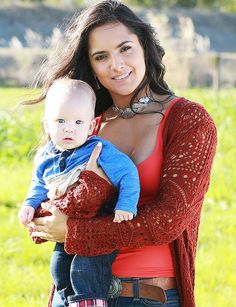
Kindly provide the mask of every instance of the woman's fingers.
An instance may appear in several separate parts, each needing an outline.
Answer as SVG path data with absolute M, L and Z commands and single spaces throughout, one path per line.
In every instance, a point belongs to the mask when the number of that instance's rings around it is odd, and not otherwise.
M 35 229 L 39 226 L 44 226 L 49 224 L 52 220 L 52 216 L 50 216 L 46 217 L 34 218 L 32 222 L 28 224 L 30 225 L 29 226 L 34 228 Z
M 61 242 L 65 242 L 66 232 L 67 222 L 68 216 L 61 212 L 57 208 L 52 205 L 48 203 L 41 204 L 44 209 L 50 211 L 53 215 L 38 218 L 34 218 L 34 220 L 28 225 L 33 228 L 33 232 L 31 236 L 39 237 L 46 240 L 51 241 Z
M 40 225 L 32 223 L 31 222 L 30 227 L 32 227 L 32 229 L 36 232 L 41 232 L 45 233 L 45 232 L 47 229 L 48 228 L 44 225 Z
M 58 209 L 49 202 L 44 202 L 46 203 L 41 203 L 41 207 L 46 211 L 50 212 L 52 215 L 56 215 L 58 211 Z
M 94 171 L 94 169 L 98 168 L 97 161 L 98 158 L 101 152 L 102 148 L 102 144 L 103 143 L 99 142 L 98 143 L 95 147 L 90 157 L 86 167 L 86 170 L 89 170 Z
M 52 235 L 48 233 L 37 231 L 35 231 L 31 233 L 31 236 L 34 237 L 38 237 L 45 240 L 55 242 L 63 243 L 65 241 L 62 239 L 57 239 Z

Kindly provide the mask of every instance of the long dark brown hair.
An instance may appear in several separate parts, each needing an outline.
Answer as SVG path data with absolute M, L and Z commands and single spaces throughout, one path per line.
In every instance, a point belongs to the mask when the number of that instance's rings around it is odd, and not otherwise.
M 103 0 L 91 6 L 75 17 L 68 26 L 65 32 L 64 37 L 55 53 L 43 66 L 39 74 L 37 84 L 42 85 L 43 90 L 42 95 L 38 98 L 27 103 L 36 103 L 43 100 L 50 86 L 54 80 L 66 76 L 75 79 L 79 79 L 88 83 L 95 91 L 97 100 L 96 105 L 96 115 L 100 114 L 113 104 L 111 96 L 107 89 L 100 84 L 100 89 L 97 89 L 96 82 L 90 63 L 88 53 L 88 34 L 96 27 L 109 23 L 114 23 L 119 22 L 125 25 L 132 33 L 136 34 L 142 47 L 143 47 L 146 65 L 146 74 L 144 79 L 135 91 L 131 100 L 131 105 L 138 93 L 148 86 L 154 93 L 162 95 L 171 95 L 172 93 L 164 79 L 165 67 L 161 61 L 165 53 L 158 40 L 155 31 L 152 26 L 143 21 L 130 9 L 126 5 L 114 0 Z

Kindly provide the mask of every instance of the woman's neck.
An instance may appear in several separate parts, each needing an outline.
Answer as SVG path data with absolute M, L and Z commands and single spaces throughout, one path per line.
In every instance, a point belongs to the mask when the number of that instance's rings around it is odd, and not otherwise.
M 131 106 L 131 102 L 133 95 L 133 93 L 132 93 L 128 95 L 117 95 L 115 94 L 111 95 L 113 100 L 114 106 L 115 104 L 118 108 L 123 109 Z M 135 98 L 136 103 L 140 98 L 145 96 L 148 94 L 144 90 L 138 94 L 136 100 Z
M 122 109 L 128 107 L 130 107 L 130 103 L 132 96 L 133 95 L 121 96 L 112 95 L 113 104 Z

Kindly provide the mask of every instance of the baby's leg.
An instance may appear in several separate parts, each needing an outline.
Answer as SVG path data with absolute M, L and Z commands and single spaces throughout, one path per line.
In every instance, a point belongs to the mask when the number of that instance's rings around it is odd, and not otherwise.
M 68 298 L 68 302 L 73 305 L 82 301 L 89 301 L 90 306 L 107 306 L 107 301 L 109 288 L 111 283 L 112 273 L 111 267 L 114 260 L 117 254 L 117 251 L 110 254 L 90 257 L 85 257 L 77 255 L 74 258 L 71 264 L 71 283 L 73 290 L 75 294 Z
M 64 244 L 60 243 L 56 243 L 52 256 L 51 261 L 50 269 L 53 280 L 55 287 L 57 299 L 57 304 L 52 304 L 58 307 L 61 306 L 68 306 L 67 299 L 68 296 L 74 294 L 73 290 L 71 286 L 70 277 L 70 271 L 71 263 L 73 259 L 74 256 L 72 255 L 67 254 L 64 249 Z M 60 305 L 59 303 L 60 300 Z

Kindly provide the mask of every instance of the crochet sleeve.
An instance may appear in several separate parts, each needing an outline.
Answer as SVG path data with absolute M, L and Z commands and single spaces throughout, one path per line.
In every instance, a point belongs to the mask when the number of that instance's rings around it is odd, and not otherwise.
M 67 235 L 65 247 L 67 252 L 76 254 L 87 255 L 94 255 L 110 253 L 113 249 L 119 249 L 124 247 L 135 248 L 147 245 L 158 245 L 167 244 L 173 241 L 181 234 L 200 212 L 204 196 L 208 188 L 210 177 L 210 173 L 215 153 L 216 143 L 216 128 L 211 118 L 204 108 L 197 104 L 189 102 L 175 108 L 168 116 L 165 123 L 164 138 L 163 164 L 161 178 L 156 200 L 143 202 L 138 211 L 138 215 L 131 221 L 119 223 L 112 222 L 112 216 L 98 217 L 89 220 L 81 219 L 69 218 L 67 226 Z
M 75 186 L 69 190 L 69 192 L 64 195 L 60 198 L 56 200 L 48 200 L 49 203 L 55 206 L 63 213 L 71 217 L 86 218 L 90 218 L 96 216 L 99 211 L 104 204 L 114 197 L 115 191 L 114 187 L 105 180 L 92 171 L 88 171 L 84 170 L 81 174 Z M 47 216 L 52 214 L 45 210 L 40 206 L 35 213 L 35 217 L 42 217 Z M 37 244 L 46 242 L 46 240 L 31 235 L 34 230 L 35 229 L 31 228 L 29 230 L 32 240 Z
M 104 203 L 111 199 L 115 190 L 114 187 L 105 180 L 92 171 L 88 171 L 84 170 L 81 174 L 78 181 L 75 186 L 70 189 L 65 195 L 58 199 L 51 201 L 51 204 L 55 206 L 62 212 L 70 217 L 86 218 L 90 218 L 96 216 L 99 211 Z

